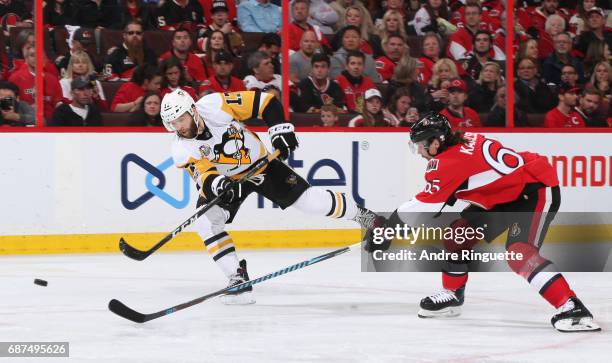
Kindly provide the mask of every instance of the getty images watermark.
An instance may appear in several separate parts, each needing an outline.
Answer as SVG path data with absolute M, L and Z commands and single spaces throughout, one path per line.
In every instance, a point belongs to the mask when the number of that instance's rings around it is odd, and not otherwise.
M 454 261 L 471 262 L 478 261 L 486 263 L 493 261 L 523 261 L 523 254 L 512 251 L 496 252 L 477 252 L 471 249 L 460 250 L 463 243 L 470 240 L 481 240 L 485 238 L 485 227 L 427 227 L 423 224 L 419 227 L 413 227 L 406 225 L 397 225 L 393 227 L 378 227 L 373 229 L 373 242 L 380 245 L 386 240 L 404 241 L 411 245 L 415 245 L 419 241 L 427 242 L 438 241 L 452 241 L 459 245 L 456 252 L 441 250 L 433 250 L 424 249 L 419 251 L 403 250 L 389 252 L 380 250 L 373 251 L 372 258 L 377 261 Z

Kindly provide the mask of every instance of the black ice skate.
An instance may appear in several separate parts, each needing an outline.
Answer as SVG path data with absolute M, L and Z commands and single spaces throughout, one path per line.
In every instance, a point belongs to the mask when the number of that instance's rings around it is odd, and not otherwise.
M 552 325 L 559 331 L 564 332 L 602 331 L 601 329 L 597 324 L 593 322 L 593 316 L 589 311 L 577 297 L 570 297 L 564 305 L 560 307 L 558 313 L 553 316 L 551 320 Z
M 357 206 L 358 211 L 356 216 L 352 219 L 355 221 L 364 229 L 368 230 L 373 228 L 377 219 L 380 218 L 377 214 L 367 209 L 360 206 Z
M 221 299 L 224 304 L 231 305 L 243 305 L 256 303 L 252 295 L 253 286 L 249 286 L 235 292 L 226 293 L 228 294 L 221 296 Z M 250 280 L 247 271 L 246 260 L 242 259 L 239 263 L 239 267 L 240 266 L 237 270 L 236 274 L 232 275 L 230 278 L 228 286 L 234 286 Z
M 464 293 L 465 287 L 463 287 L 454 291 L 444 289 L 442 291 L 424 298 L 420 301 L 420 309 L 417 315 L 421 318 L 455 317 L 461 315 L 461 307 L 464 302 Z

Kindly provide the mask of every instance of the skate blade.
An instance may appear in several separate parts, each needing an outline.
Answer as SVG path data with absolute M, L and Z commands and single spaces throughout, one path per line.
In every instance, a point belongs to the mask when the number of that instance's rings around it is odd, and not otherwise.
M 234 295 L 223 295 L 219 297 L 222 303 L 226 305 L 245 305 L 254 304 L 256 301 L 253 296 L 252 292 L 245 292 L 240 294 Z
M 599 325 L 593 322 L 592 318 L 588 317 L 584 317 L 579 320 L 569 318 L 557 321 L 554 326 L 558 331 L 563 332 L 589 332 L 602 331 Z
M 461 306 L 455 307 L 450 307 L 435 311 L 420 309 L 418 313 L 418 318 L 450 318 L 459 316 L 461 313 Z

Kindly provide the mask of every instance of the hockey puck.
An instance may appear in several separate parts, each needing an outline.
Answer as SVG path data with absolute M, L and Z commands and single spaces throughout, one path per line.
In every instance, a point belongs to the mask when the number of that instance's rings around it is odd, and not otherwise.
M 47 286 L 48 284 L 49 283 L 45 280 L 39 279 L 35 279 L 34 281 L 34 285 L 35 284 L 42 286 Z

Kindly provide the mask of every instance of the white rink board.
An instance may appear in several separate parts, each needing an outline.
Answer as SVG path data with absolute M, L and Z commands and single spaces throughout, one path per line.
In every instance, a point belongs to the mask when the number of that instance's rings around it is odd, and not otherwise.
M 127 209 L 121 201 L 122 185 L 121 162 L 127 154 L 134 154 L 153 165 L 159 165 L 169 158 L 171 135 L 162 133 L 0 133 L 0 154 L 3 162 L 0 171 L 0 235 L 122 233 L 168 231 L 195 210 L 195 192 L 193 186 L 183 187 L 183 175 L 172 166 L 163 171 L 166 181 L 164 192 L 180 202 L 187 196 L 189 201 L 178 208 L 155 196 L 133 210 Z M 296 170 L 306 178 L 311 172 L 320 183 L 330 185 L 324 187 L 360 196 L 368 208 L 389 212 L 421 189 L 425 161 L 409 152 L 408 134 L 404 132 L 356 133 L 299 132 L 300 147 L 295 155 Z M 576 134 L 495 133 L 491 135 L 517 151 L 528 150 L 547 155 L 566 156 L 570 170 L 573 156 L 578 169 L 585 160 L 588 166 L 586 185 L 563 187 L 561 211 L 611 211 L 612 144 L 608 133 Z M 267 200 L 260 209 L 256 196 L 250 196 L 229 230 L 248 230 L 354 228 L 354 223 L 306 216 L 297 211 L 279 212 Z M 125 179 L 128 200 L 132 202 L 148 191 L 145 185 L 147 172 L 133 163 L 128 163 Z M 590 164 L 596 158 L 595 183 L 603 177 L 603 186 L 593 186 Z M 268 140 L 266 133 L 260 133 L 261 139 Z M 343 181 L 338 181 L 338 174 L 344 174 Z M 326 165 L 315 170 L 314 165 Z

